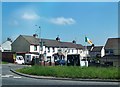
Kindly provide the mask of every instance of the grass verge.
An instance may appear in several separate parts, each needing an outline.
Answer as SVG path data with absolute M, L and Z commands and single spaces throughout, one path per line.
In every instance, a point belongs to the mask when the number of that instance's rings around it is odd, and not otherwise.
M 2 61 L 2 64 L 8 64 L 8 62 L 6 62 Z
M 86 67 L 70 66 L 31 66 L 33 67 L 28 67 L 21 69 L 15 70 L 18 72 L 19 72 L 31 75 L 46 76 L 62 77 L 65 78 L 77 78 L 92 79 L 120 79 L 120 75 L 119 77 L 118 72 L 120 68 L 112 67 L 106 67 L 108 68 L 102 67 Z

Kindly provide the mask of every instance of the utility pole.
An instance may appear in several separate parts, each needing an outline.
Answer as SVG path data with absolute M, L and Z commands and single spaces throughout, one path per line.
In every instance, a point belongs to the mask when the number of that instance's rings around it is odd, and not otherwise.
M 41 54 L 43 53 L 40 53 L 41 49 L 42 49 L 41 44 L 41 27 L 37 25 L 34 26 L 37 26 L 39 29 L 39 36 L 38 34 L 39 42 L 39 57 L 41 60 Z M 39 61 L 40 61 L 40 60 L 39 59 Z

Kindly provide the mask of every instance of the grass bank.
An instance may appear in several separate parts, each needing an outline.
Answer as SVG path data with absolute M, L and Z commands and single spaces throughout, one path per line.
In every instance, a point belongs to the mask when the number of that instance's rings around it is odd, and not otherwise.
M 21 69 L 15 70 L 18 72 L 19 72 L 31 75 L 46 76 L 62 77 L 65 78 L 82 78 L 87 79 L 85 78 L 90 79 L 120 79 L 120 76 L 118 74 L 119 72 L 118 71 L 120 68 L 119 69 L 115 67 L 106 67 L 108 68 L 102 67 L 85 67 L 69 66 L 44 66 L 46 67 L 42 66 L 31 66 L 33 67 L 28 67 Z

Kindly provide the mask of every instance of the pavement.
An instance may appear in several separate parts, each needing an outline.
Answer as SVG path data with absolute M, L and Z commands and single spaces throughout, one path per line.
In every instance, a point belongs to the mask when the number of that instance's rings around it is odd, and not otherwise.
M 10 71 L 18 75 L 30 78 L 40 79 L 44 79 L 57 80 L 64 80 L 77 81 L 89 81 L 102 82 L 120 82 L 120 80 L 110 79 L 88 79 L 74 78 L 62 78 L 58 77 L 46 76 L 41 76 L 31 75 L 25 74 L 18 72 L 14 71 L 17 69 L 13 68 L 15 69 L 11 68 Z

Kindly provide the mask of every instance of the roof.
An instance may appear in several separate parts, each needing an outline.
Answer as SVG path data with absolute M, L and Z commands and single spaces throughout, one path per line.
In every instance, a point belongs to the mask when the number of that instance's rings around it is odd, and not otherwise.
M 89 51 L 91 51 L 92 46 L 84 46 L 84 50 L 87 49 Z
M 41 40 L 45 46 L 52 47 L 60 47 L 60 42 L 56 40 L 45 39 L 41 39 Z
M 48 39 L 44 39 L 42 38 L 41 40 L 45 46 L 50 47 L 56 47 L 69 48 L 76 48 L 81 49 L 84 47 L 80 44 L 76 44 L 71 42 L 63 42 L 55 40 Z M 39 45 L 40 41 L 40 39 L 38 38 L 36 38 L 32 36 L 24 35 L 20 35 L 23 37 L 31 44 Z
M 92 52 L 100 52 L 102 50 L 103 46 L 94 46 L 94 49 L 93 47 Z
M 108 39 L 105 45 L 105 49 L 120 49 L 119 46 L 120 48 L 120 38 L 108 38 Z
M 36 38 L 32 36 L 24 35 L 20 35 L 31 44 L 39 45 L 39 40 Z

